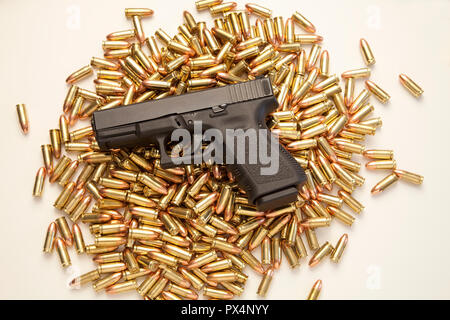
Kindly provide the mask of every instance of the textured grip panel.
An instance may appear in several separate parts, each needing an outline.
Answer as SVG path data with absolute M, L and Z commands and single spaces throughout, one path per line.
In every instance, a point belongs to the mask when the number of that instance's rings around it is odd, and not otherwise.
M 272 199 L 269 204 L 264 201 L 264 206 L 263 210 L 272 209 L 280 206 L 280 201 L 282 202 L 288 190 L 297 189 L 303 184 L 306 179 L 304 171 L 287 150 L 279 143 L 279 155 L 278 159 L 279 163 L 278 172 L 272 175 L 265 175 L 261 174 L 261 170 L 264 166 L 260 163 L 254 164 L 234 164 L 229 166 L 235 176 L 238 183 L 248 194 L 250 202 L 261 208 L 261 201 L 258 199 Z M 248 155 L 248 147 L 246 151 Z M 267 136 L 268 140 L 271 138 Z M 292 196 L 289 198 L 292 200 Z M 282 203 L 282 205 L 288 203 Z

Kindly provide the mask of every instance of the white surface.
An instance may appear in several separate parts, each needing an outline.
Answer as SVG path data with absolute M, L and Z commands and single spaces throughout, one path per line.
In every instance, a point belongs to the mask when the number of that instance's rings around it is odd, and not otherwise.
M 425 175 L 424 185 L 418 187 L 401 181 L 383 194 L 371 197 L 370 188 L 387 173 L 362 171 L 367 183 L 354 194 L 367 207 L 350 229 L 335 221 L 330 228 L 318 231 L 319 242 L 329 240 L 335 243 L 343 232 L 349 233 L 349 244 L 340 264 L 335 265 L 327 261 L 311 270 L 303 259 L 301 268 L 291 271 L 285 262 L 275 276 L 267 299 L 304 299 L 316 279 L 323 279 L 322 299 L 450 299 L 450 256 L 448 247 L 450 214 L 447 203 L 449 175 L 448 121 L 450 113 L 448 100 L 450 51 L 448 40 L 450 1 L 287 1 L 278 0 L 275 5 L 267 1 L 257 1 L 274 9 L 274 15 L 290 16 L 297 9 L 314 23 L 318 33 L 324 37 L 323 47 L 329 51 L 331 71 L 338 74 L 346 70 L 365 66 L 359 50 L 359 40 L 362 36 L 369 41 L 377 61 L 372 70 L 372 79 L 390 93 L 392 100 L 386 106 L 373 99 L 377 114 L 383 117 L 383 126 L 374 137 L 367 137 L 367 146 L 393 148 L 400 168 Z M 56 255 L 46 256 L 41 252 L 47 225 L 61 214 L 51 206 L 60 191 L 60 186 L 46 184 L 43 199 L 33 199 L 31 193 L 36 169 L 43 164 L 39 145 L 49 142 L 48 129 L 56 127 L 66 92 L 65 78 L 76 69 L 87 64 L 92 56 L 101 56 L 101 40 L 110 32 L 131 28 L 131 24 L 124 16 L 123 7 L 149 7 L 155 10 L 154 16 L 143 21 L 146 33 L 151 34 L 160 26 L 172 35 L 182 20 L 182 11 L 188 9 L 199 19 L 211 21 L 208 12 L 197 13 L 193 1 L 1 1 L 0 6 L 0 24 L 2 49 L 0 53 L 2 104 L 0 135 L 2 149 L 0 194 L 2 206 L 0 230 L 1 273 L 0 298 L 56 299 L 139 298 L 135 293 L 108 297 L 104 294 L 97 294 L 89 287 L 71 291 L 66 284 L 76 273 L 90 271 L 94 265 L 87 256 L 78 257 L 71 248 L 73 269 L 62 271 Z M 398 73 L 406 73 L 426 90 L 421 99 L 415 99 L 398 82 Z M 24 137 L 19 129 L 15 107 L 16 103 L 26 103 L 30 120 L 30 133 Z M 249 269 L 249 278 L 243 298 L 254 299 L 260 277 Z M 357 92 L 363 88 L 363 81 L 357 81 Z M 87 242 L 93 241 L 85 232 Z M 238 1 L 241 9 L 246 2 Z

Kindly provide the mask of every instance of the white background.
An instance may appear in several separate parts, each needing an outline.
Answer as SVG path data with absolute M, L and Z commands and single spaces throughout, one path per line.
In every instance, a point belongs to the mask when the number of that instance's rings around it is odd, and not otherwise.
M 369 41 L 377 61 L 372 70 L 372 79 L 390 93 L 392 100 L 386 106 L 373 99 L 377 114 L 383 117 L 383 126 L 374 137 L 367 137 L 367 146 L 394 149 L 399 168 L 423 174 L 425 178 L 422 187 L 399 182 L 381 195 L 370 196 L 370 188 L 387 173 L 360 171 L 366 178 L 366 184 L 353 194 L 367 207 L 350 229 L 336 221 L 330 228 L 317 231 L 320 243 L 329 240 L 334 244 L 343 232 L 349 233 L 349 244 L 340 264 L 335 265 L 327 260 L 312 270 L 303 259 L 301 267 L 292 271 L 284 260 L 282 268 L 276 272 L 267 299 L 304 299 L 316 279 L 323 279 L 322 299 L 450 299 L 449 208 L 449 130 L 450 108 L 448 101 L 450 50 L 448 41 L 450 1 L 294 1 L 257 1 L 274 9 L 274 15 L 290 16 L 297 9 L 314 23 L 318 33 L 324 37 L 323 47 L 329 51 L 331 72 L 339 74 L 346 70 L 365 66 L 359 50 L 359 40 L 362 36 Z M 88 63 L 92 56 L 101 56 L 101 42 L 108 33 L 130 28 L 131 22 L 124 17 L 124 7 L 149 7 L 155 10 L 154 16 L 143 21 L 146 33 L 151 35 L 158 26 L 173 35 L 182 20 L 182 11 L 188 9 L 199 20 L 211 21 L 208 12 L 197 13 L 193 1 L 80 1 L 0 1 L 0 8 L 0 71 L 2 101 L 0 135 L 2 181 L 0 185 L 1 204 L 0 243 L 0 298 L 53 299 L 103 299 L 138 298 L 137 292 L 109 297 L 103 293 L 98 295 L 89 287 L 71 291 L 66 284 L 75 274 L 91 270 L 94 266 L 87 256 L 78 257 L 71 248 L 73 268 L 63 271 L 56 255 L 46 256 L 41 252 L 47 224 L 62 214 L 51 206 L 61 189 L 58 185 L 46 185 L 42 199 L 33 199 L 31 195 L 36 170 L 42 165 L 40 145 L 49 142 L 48 130 L 57 126 L 67 88 L 64 80 L 71 72 Z M 426 90 L 422 98 L 416 99 L 398 83 L 399 73 L 406 73 Z M 16 103 L 26 103 L 30 120 L 30 133 L 25 137 L 19 129 L 15 107 Z M 249 278 L 243 298 L 254 299 L 260 277 L 249 269 Z M 363 88 L 363 82 L 357 80 L 357 92 Z M 92 82 L 84 81 L 82 85 L 88 89 Z M 243 9 L 245 2 L 239 0 L 239 6 Z M 85 232 L 86 242 L 92 241 Z

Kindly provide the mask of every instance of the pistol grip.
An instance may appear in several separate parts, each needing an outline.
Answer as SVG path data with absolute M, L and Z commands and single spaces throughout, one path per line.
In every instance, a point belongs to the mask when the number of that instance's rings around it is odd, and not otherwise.
M 261 164 L 258 154 L 258 160 L 256 164 L 251 164 L 247 163 L 241 164 L 233 164 L 229 166 L 235 176 L 238 183 L 247 193 L 250 202 L 256 205 L 258 210 L 265 211 L 283 206 L 296 200 L 298 193 L 298 188 L 305 182 L 306 178 L 304 171 L 292 156 L 278 141 L 279 140 L 272 136 L 267 129 L 267 138 L 268 146 L 271 140 L 278 145 L 278 157 L 274 160 L 278 162 L 278 170 L 272 174 L 266 175 L 261 173 L 261 169 L 268 166 Z M 250 145 L 246 144 L 246 154 L 248 154 Z

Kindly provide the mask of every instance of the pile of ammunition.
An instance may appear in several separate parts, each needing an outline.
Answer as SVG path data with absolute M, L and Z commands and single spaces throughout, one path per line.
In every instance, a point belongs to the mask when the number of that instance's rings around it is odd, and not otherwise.
M 361 165 L 351 158 L 356 153 L 370 159 L 366 168 L 389 170 L 390 174 L 371 189 L 373 193 L 381 192 L 399 179 L 418 184 L 422 183 L 423 176 L 397 169 L 392 150 L 368 149 L 361 143 L 367 134 L 373 135 L 383 122 L 379 117 L 370 117 L 375 108 L 369 101 L 371 94 L 384 104 L 390 96 L 374 82 L 366 80 L 366 88 L 354 94 L 356 81 L 369 78 L 375 59 L 367 41 L 361 38 L 360 47 L 366 66 L 341 73 L 345 86 L 342 91 L 339 76 L 329 73 L 329 53 L 321 48 L 322 37 L 316 34 L 314 25 L 297 11 L 285 21 L 279 16 L 272 18 L 272 11 L 256 4 L 246 4 L 246 10 L 236 10 L 236 3 L 219 0 L 201 0 L 196 2 L 197 10 L 209 10 L 214 18 L 214 26 L 209 29 L 204 21 L 198 21 L 187 11 L 183 12 L 184 21 L 173 38 L 160 28 L 147 38 L 140 21 L 152 15 L 153 10 L 141 8 L 125 9 L 125 14 L 132 22 L 132 29 L 110 33 L 103 42 L 104 58 L 92 57 L 90 64 L 67 77 L 70 88 L 65 99 L 58 129 L 50 130 L 50 143 L 41 146 L 45 166 L 38 170 L 33 195 L 41 196 L 46 175 L 51 183 L 57 182 L 63 189 L 53 205 L 65 214 L 49 225 L 43 252 L 51 252 L 55 246 L 63 268 L 71 264 L 67 248 L 74 244 L 77 253 L 93 254 L 97 268 L 74 279 L 70 284 L 75 287 L 91 283 L 96 291 L 103 290 L 113 293 L 135 290 L 145 299 L 197 299 L 199 292 L 212 299 L 229 299 L 242 294 L 247 277 L 243 272 L 246 265 L 263 276 L 257 294 L 266 295 L 275 270 L 280 267 L 283 255 L 293 269 L 311 253 L 309 267 L 315 266 L 328 257 L 337 264 L 349 240 L 346 233 L 334 244 L 327 241 L 320 243 L 314 230 L 339 222 L 351 226 L 356 218 L 343 205 L 358 215 L 365 207 L 351 195 L 355 188 L 363 185 L 365 180 L 359 173 Z M 141 147 L 100 152 L 91 126 L 71 131 L 70 127 L 100 110 L 248 80 L 258 76 L 269 76 L 280 107 L 268 120 L 269 128 L 279 136 L 281 142 L 305 170 L 307 181 L 299 191 L 297 201 L 276 210 L 261 213 L 253 206 L 225 166 L 214 164 L 190 165 L 169 169 L 161 168 L 157 146 Z M 400 75 L 401 83 L 416 97 L 424 91 L 407 76 Z M 76 82 L 95 73 L 95 92 L 78 87 Z M 95 243 L 85 245 L 79 221 L 88 224 Z M 28 122 L 24 105 L 17 106 L 23 131 L 28 131 Z M 322 282 L 318 279 L 308 297 L 315 300 L 319 295 Z M 252 252 L 261 247 L 261 262 Z M 75 175 L 79 166 L 83 167 L 75 180 Z M 62 147 L 73 157 L 62 154 Z M 66 216 L 73 222 L 70 229 Z M 304 246 L 305 237 L 309 250 Z

